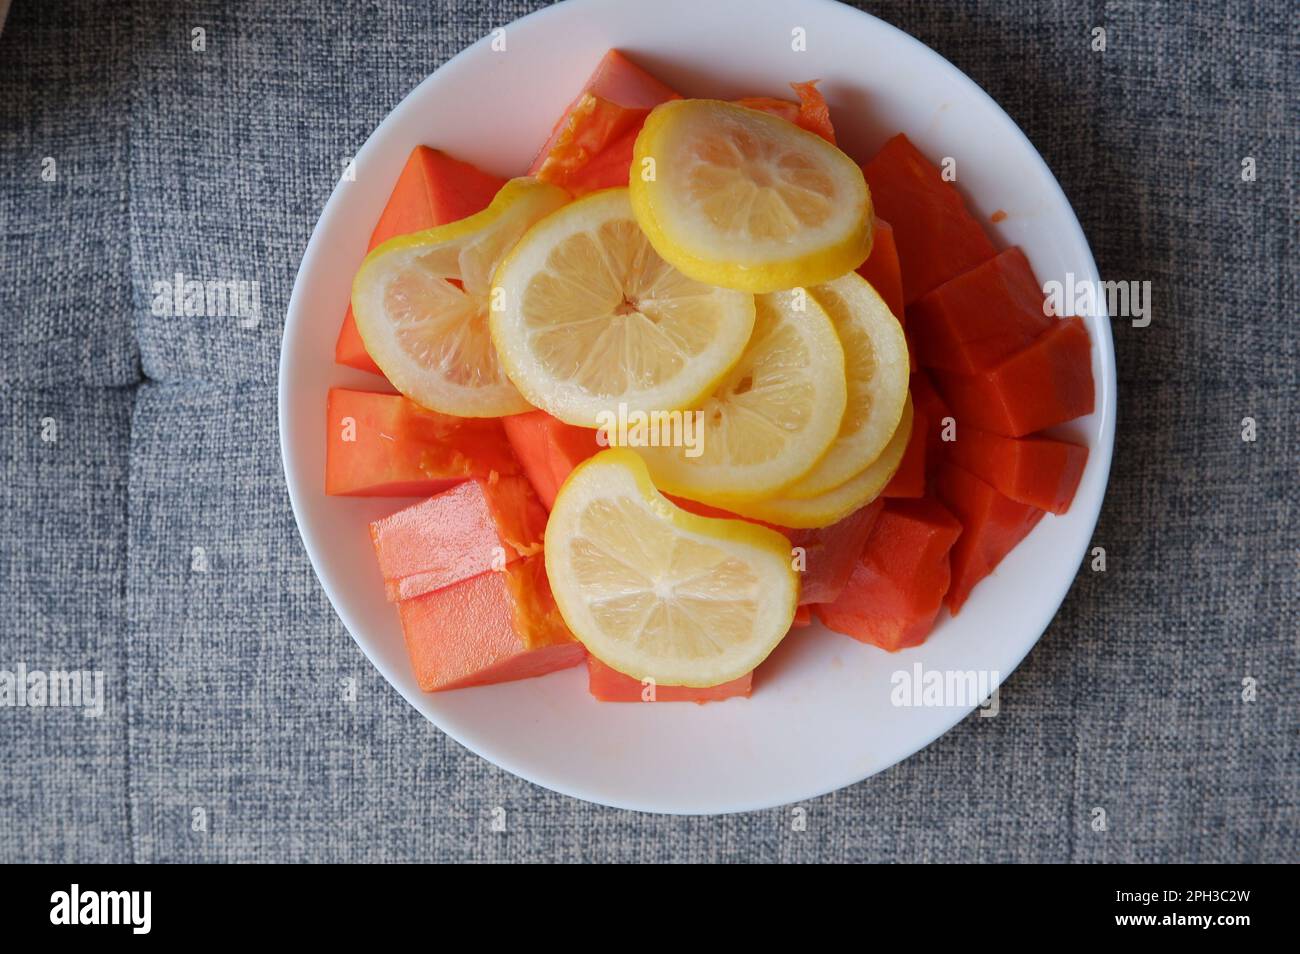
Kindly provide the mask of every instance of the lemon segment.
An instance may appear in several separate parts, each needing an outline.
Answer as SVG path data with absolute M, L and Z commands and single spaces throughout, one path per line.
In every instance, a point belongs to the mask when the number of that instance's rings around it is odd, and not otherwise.
M 800 529 L 808 529 L 830 526 L 870 503 L 882 492 L 900 466 L 912 429 L 913 412 L 910 396 L 905 403 L 903 415 L 896 430 L 882 453 L 867 468 L 844 483 L 816 497 L 801 499 L 782 497 L 737 505 L 730 508 L 737 514 L 781 526 Z
M 830 316 L 804 288 L 756 296 L 755 329 L 741 358 L 695 412 L 698 423 L 696 446 L 638 447 L 657 486 L 670 493 L 722 507 L 772 496 L 813 468 L 838 434 L 847 399 L 844 353 Z
M 485 210 L 451 224 L 391 239 L 368 254 L 353 282 L 352 305 L 358 329 L 368 352 L 395 388 L 418 404 L 441 413 L 467 417 L 493 417 L 524 412 L 531 409 L 500 367 L 488 327 L 491 281 L 498 263 L 530 225 L 568 202 L 570 195 L 560 188 L 527 177 L 508 181 Z
M 595 428 L 624 404 L 628 411 L 672 411 L 689 407 L 707 395 L 742 353 L 755 321 L 751 294 L 708 286 L 687 277 L 664 261 L 650 245 L 632 215 L 627 188 L 594 192 L 541 221 L 525 235 L 498 270 L 489 327 L 507 374 L 529 401 L 570 424 Z
M 558 494 L 545 532 L 545 563 L 551 588 L 566 624 L 592 655 L 607 665 L 638 680 L 650 678 L 663 685 L 709 687 L 740 678 L 762 662 L 790 628 L 800 588 L 792 565 L 789 540 L 775 531 L 738 520 L 704 518 L 679 509 L 657 492 L 640 457 L 622 448 L 602 452 L 576 468 Z
M 828 451 L 813 470 L 782 491 L 782 496 L 801 499 L 816 497 L 849 480 L 864 469 L 881 454 L 898 427 L 908 395 L 909 359 L 907 344 L 901 325 L 872 285 L 853 271 L 834 281 L 809 290 L 831 318 L 844 350 L 847 404 L 838 435 Z
M 636 218 L 659 254 L 686 275 L 711 284 L 761 293 L 825 283 L 858 267 L 870 253 L 874 224 L 870 194 L 861 169 L 845 153 L 816 135 L 778 117 L 731 103 L 697 99 L 669 101 L 652 109 L 635 143 L 629 187 Z

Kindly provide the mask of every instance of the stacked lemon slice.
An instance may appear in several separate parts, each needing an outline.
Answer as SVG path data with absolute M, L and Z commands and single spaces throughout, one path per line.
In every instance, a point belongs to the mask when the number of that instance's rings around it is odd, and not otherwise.
M 754 325 L 755 303 L 750 293 L 709 285 L 688 277 L 661 258 L 638 225 L 625 188 L 592 193 L 543 220 L 523 237 L 496 273 L 496 298 L 490 319 L 491 334 L 506 371 L 528 400 L 570 424 L 597 427 L 601 413 L 621 405 L 640 410 L 691 408 L 713 389 L 744 350 Z

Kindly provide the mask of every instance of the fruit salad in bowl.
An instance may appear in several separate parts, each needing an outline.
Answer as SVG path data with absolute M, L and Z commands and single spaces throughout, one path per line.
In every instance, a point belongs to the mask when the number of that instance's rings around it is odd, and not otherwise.
M 1095 342 L 1084 316 L 1054 316 L 1029 258 L 1019 245 L 996 241 L 937 157 L 897 130 L 868 154 L 841 147 L 844 116 L 825 98 L 818 75 L 789 74 L 787 95 L 684 86 L 619 48 L 600 53 L 528 164 L 507 176 L 435 136 L 412 147 L 394 177 L 337 314 L 332 359 L 348 376 L 316 392 L 323 415 L 313 502 L 362 501 L 335 519 L 366 531 L 341 537 L 369 619 L 387 615 L 379 653 L 405 694 L 469 713 L 508 699 L 512 719 L 567 726 L 631 748 L 657 717 L 685 748 L 693 719 L 720 740 L 770 695 L 777 708 L 811 685 L 804 642 L 846 639 L 828 665 L 874 670 L 960 620 L 965 606 L 1041 523 L 1068 515 L 1090 461 L 1090 444 L 1069 429 L 1096 411 Z M 579 795 L 636 805 L 636 801 L 573 788 Z M 290 468 L 296 507 L 303 480 Z

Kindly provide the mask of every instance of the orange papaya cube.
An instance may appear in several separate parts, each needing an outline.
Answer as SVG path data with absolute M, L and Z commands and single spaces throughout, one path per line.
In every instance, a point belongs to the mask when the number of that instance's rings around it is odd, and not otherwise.
M 961 522 L 962 532 L 950 555 L 952 579 L 946 599 L 949 610 L 956 615 L 976 585 L 993 571 L 1007 554 L 1033 529 L 1044 514 L 1043 510 L 1009 499 L 984 481 L 955 464 L 945 463 L 939 470 L 936 487 L 939 497 Z
M 509 564 L 500 572 L 490 571 L 398 604 L 405 641 L 418 684 L 423 691 L 441 691 L 530 678 L 579 664 L 586 653 L 564 624 L 547 582 L 543 558 L 540 554 Z
M 1027 346 L 1052 326 L 1053 319 L 1044 312 L 1045 297 L 1021 249 L 1012 247 L 922 296 L 909 307 L 909 328 L 920 365 L 968 375 L 989 369 Z
M 821 137 L 833 145 L 836 145 L 836 136 L 830 117 L 829 108 L 823 95 L 817 87 L 818 80 L 790 83 L 799 99 L 799 114 L 795 121 L 797 125 Z
M 639 122 L 634 128 L 629 129 L 598 153 L 592 156 L 565 181 L 564 186 L 576 197 L 602 189 L 628 186 L 635 142 L 642 126 Z
M 472 479 L 370 524 L 370 533 L 390 602 L 410 599 L 541 552 L 547 514 L 524 475 Z
M 485 208 L 506 181 L 427 146 L 419 146 L 411 153 L 369 241 L 368 251 L 396 236 L 431 228 L 464 218 Z M 377 374 L 383 374 L 367 352 L 349 303 L 335 349 L 335 362 Z
M 924 421 L 926 438 L 925 457 L 927 478 L 939 464 L 943 452 L 947 445 L 942 439 L 945 420 L 952 417 L 951 412 L 943 398 L 935 388 L 928 374 L 923 370 L 917 370 L 911 375 L 910 388 L 914 409 L 914 415 L 920 415 Z
M 361 337 L 349 302 L 335 347 L 335 362 L 380 376 L 385 376 L 370 356 Z
M 544 506 L 549 511 L 561 485 L 576 466 L 602 449 L 597 441 L 597 431 L 568 424 L 540 410 L 501 418 L 505 433 L 523 470 Z
M 811 604 L 801 604 L 797 606 L 792 622 L 791 629 L 806 628 L 810 626 L 812 622 Z
M 816 81 L 789 84 L 799 98 L 798 102 L 769 97 L 748 97 L 736 100 L 736 104 L 775 115 L 819 136 L 832 144 L 837 143 L 827 104 L 823 96 L 816 86 Z
M 901 324 L 905 321 L 902 280 L 897 248 L 893 229 L 889 222 L 877 216 L 875 220 L 872 249 L 867 259 L 857 270 L 875 289 Z
M 693 702 L 701 704 L 739 696 L 748 697 L 752 690 L 752 672 L 736 679 L 716 686 L 699 688 L 649 684 L 622 673 L 604 664 L 593 656 L 588 655 L 587 660 L 590 694 L 601 702 Z
M 829 527 L 813 529 L 777 528 L 789 538 L 792 546 L 802 548 L 802 562 L 800 604 L 822 603 L 834 601 L 847 584 L 864 546 L 881 511 L 881 501 L 875 501 Z
M 367 496 L 425 496 L 438 493 L 468 478 L 519 472 L 499 420 L 452 417 L 423 409 L 401 395 L 365 392 L 333 387 L 327 397 L 325 493 L 332 495 Z
M 887 501 L 849 581 L 836 602 L 813 606 L 813 611 L 827 627 L 891 652 L 922 643 L 932 630 L 950 581 L 948 554 L 963 532 L 960 523 L 934 498 Z
M 1052 322 L 1052 326 L 1029 345 L 993 368 L 975 375 L 938 374 L 938 385 L 960 427 L 972 426 L 1010 437 L 1020 437 L 1092 412 L 1095 398 L 1091 366 L 1091 345 L 1088 333 L 1080 317 Z
M 993 487 L 1011 500 L 1057 514 L 1067 513 L 1087 462 L 1088 448 L 1073 443 L 1042 437 L 1009 438 L 967 426 L 957 434 L 957 440 L 947 446 L 948 459 Z
M 611 49 L 604 56 L 582 89 L 554 126 L 551 134 L 529 167 L 528 174 L 539 176 L 550 159 L 575 166 L 581 157 L 576 147 L 580 146 L 588 158 L 626 134 L 626 129 L 615 133 L 617 125 L 607 125 L 616 113 L 603 106 L 593 108 L 592 101 L 602 101 L 612 108 L 625 111 L 627 120 L 634 113 L 641 113 L 635 120 L 636 131 L 650 109 L 664 101 L 680 98 L 676 92 L 616 50 Z
M 627 186 L 635 140 L 648 114 L 648 109 L 626 107 L 584 92 L 570 109 L 565 122 L 536 173 L 536 178 L 564 188 L 576 197 L 598 189 Z
M 892 224 L 900 262 L 905 305 L 909 307 L 925 293 L 994 256 L 995 249 L 979 222 L 970 214 L 956 188 L 943 178 L 939 168 L 922 155 L 905 135 L 899 134 L 888 141 L 863 170 L 870 188 L 875 211 Z
M 894 475 L 881 493 L 883 498 L 919 498 L 925 496 L 926 484 L 926 447 L 929 436 L 929 423 L 924 412 L 914 402 L 912 430 L 901 462 Z

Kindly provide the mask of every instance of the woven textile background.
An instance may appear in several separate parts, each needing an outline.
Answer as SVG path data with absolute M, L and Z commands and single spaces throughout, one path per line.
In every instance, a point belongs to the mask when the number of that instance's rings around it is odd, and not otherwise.
M 1104 574 L 1084 568 L 1051 629 L 1003 689 L 998 719 L 969 719 L 923 752 L 869 781 L 806 804 L 807 830 L 793 830 L 790 808 L 719 818 L 653 817 L 583 804 L 512 778 L 449 741 L 388 688 L 344 631 L 310 570 L 290 513 L 278 454 L 275 381 L 281 326 L 297 265 L 342 162 L 410 88 L 462 47 L 540 4 L 523 0 L 74 2 L 15 0 L 0 42 L 0 573 L 0 669 L 103 669 L 107 708 L 97 719 L 73 709 L 0 709 L 0 861 L 594 860 L 1275 861 L 1299 857 L 1297 715 L 1297 198 L 1300 36 L 1289 1 L 883 0 L 860 5 L 931 44 L 991 92 L 1042 151 L 1077 210 L 1105 278 L 1151 280 L 1155 310 L 1150 328 L 1114 322 L 1120 382 L 1119 433 L 1110 489 L 1095 541 L 1108 551 Z M 150 285 L 176 272 L 258 280 L 264 317 L 259 325 L 151 316 Z M 507 831 L 490 830 L 493 807 L 508 809 Z M 340 702 L 340 680 L 356 679 L 356 701 Z M 191 51 L 191 28 L 206 30 L 206 53 Z M 1089 45 L 1096 26 L 1108 31 L 1104 53 Z M 1257 440 L 1242 441 L 1244 417 L 1256 420 Z M 1256 180 L 1242 181 L 1242 158 L 1255 159 Z

